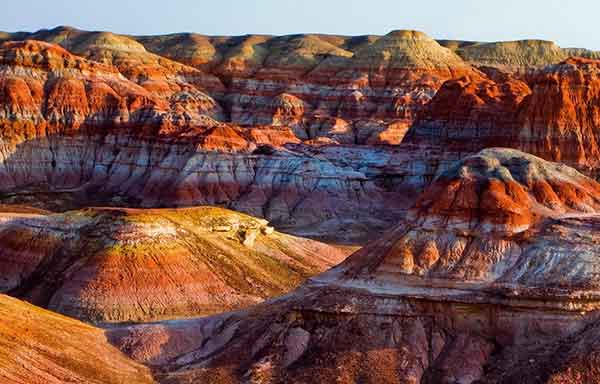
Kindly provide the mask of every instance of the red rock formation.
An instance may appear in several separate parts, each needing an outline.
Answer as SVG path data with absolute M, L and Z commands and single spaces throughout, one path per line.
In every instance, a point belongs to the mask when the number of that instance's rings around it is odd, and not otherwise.
M 549 67 L 535 74 L 530 81 L 532 92 L 531 96 L 524 100 L 519 116 L 518 135 L 519 145 L 523 150 L 541 155 L 549 159 L 594 168 L 598 167 L 600 132 L 600 106 L 598 102 L 600 93 L 600 61 L 584 59 L 570 59 L 557 65 Z
M 319 199 L 319 189 L 329 188 L 332 174 L 343 180 L 334 187 L 342 191 L 340 199 L 347 200 L 344 195 L 357 196 L 355 186 L 363 177 L 354 171 L 325 159 L 287 152 L 270 156 L 252 156 L 252 152 L 259 144 L 279 145 L 300 142 L 286 127 L 256 127 L 242 128 L 215 120 L 211 111 L 217 106 L 198 92 L 179 95 L 177 100 L 165 100 L 119 75 L 115 68 L 95 63 L 70 54 L 59 47 L 40 42 L 5 43 L 2 56 L 7 64 L 0 76 L 4 103 L 0 123 L 3 140 L 1 174 L 3 190 L 23 191 L 24 186 L 45 185 L 51 189 L 73 189 L 84 185 L 94 190 L 89 196 L 98 196 L 98 188 L 108 192 L 104 195 L 122 194 L 116 190 L 132 189 L 126 195 L 144 200 L 144 205 L 161 205 L 227 203 L 258 215 L 267 215 L 273 220 L 290 221 L 295 209 Z M 346 208 L 325 200 L 313 210 L 320 216 L 335 217 L 334 211 Z M 298 175 L 298 187 L 287 185 L 290 179 L 271 176 L 274 174 Z M 233 172 L 213 177 L 224 162 L 230 162 Z M 45 64 L 41 58 L 59 55 L 65 56 Z M 281 198 L 287 189 L 294 190 L 283 202 Z M 313 216 L 308 222 L 297 220 L 303 225 L 317 222 Z M 238 155 L 218 155 L 224 152 L 242 153 Z M 85 205 L 85 196 L 76 198 Z M 323 174 L 328 182 L 320 183 Z M 26 66 L 34 62 L 36 67 Z M 353 168 L 364 165 L 356 163 Z M 34 73 L 26 76 L 20 73 Z
M 510 146 L 510 142 L 514 134 L 513 129 L 521 103 L 531 92 L 528 85 L 522 81 L 514 79 L 507 75 L 502 76 L 496 80 L 492 79 L 482 73 L 446 82 L 428 105 L 415 125 L 414 132 L 410 133 L 411 139 L 418 142 L 423 141 L 430 141 L 436 144 L 438 140 L 447 145 L 468 151 L 478 150 L 494 144 Z
M 150 321 L 160 319 L 215 313 L 247 306 L 293 289 L 305 279 L 341 261 L 348 251 L 324 244 L 275 232 L 265 221 L 221 209 L 208 207 L 171 210 L 90 209 L 57 215 L 10 213 L 0 216 L 0 241 L 3 245 L 0 249 L 0 290 L 61 313 L 96 322 Z
M 247 125 L 279 123 L 286 113 L 292 113 L 295 125 L 300 118 L 308 122 L 319 115 L 338 116 L 352 124 L 356 119 L 373 120 L 384 130 L 391 119 L 401 119 L 409 125 L 416 111 L 428 101 L 444 80 L 470 71 L 469 67 L 456 55 L 422 33 L 411 31 L 395 31 L 381 38 L 361 39 L 319 35 L 302 35 L 278 37 L 252 35 L 241 38 L 211 38 L 195 35 L 176 35 L 138 38 L 151 50 L 187 64 L 193 64 L 203 70 L 199 71 L 149 53 L 135 40 L 126 36 L 75 30 L 71 28 L 59 28 L 49 31 L 40 31 L 27 37 L 57 43 L 77 54 L 87 58 L 116 66 L 126 77 L 158 95 L 167 95 L 179 89 L 194 86 L 220 100 L 223 90 L 209 77 L 216 75 L 228 84 L 226 102 L 233 123 Z M 303 107 L 284 112 L 286 102 L 282 104 L 281 94 L 296 98 L 293 104 Z M 188 85 L 176 82 L 175 77 L 184 77 Z M 205 80 L 192 81 L 192 77 Z M 340 95 L 345 101 L 339 104 Z
M 598 165 L 598 62 L 575 58 L 558 63 L 569 51 L 594 57 L 592 52 L 565 50 L 546 42 L 491 43 L 446 42 L 448 49 L 418 31 L 394 31 L 385 36 L 348 37 L 319 35 L 218 37 L 187 35 L 138 37 L 60 28 L 31 34 L 2 34 L 0 50 L 0 199 L 63 208 L 99 202 L 145 206 L 220 204 L 272 219 L 285 229 L 313 237 L 358 241 L 402 218 L 400 225 L 335 268 L 290 295 L 246 311 L 204 319 L 161 323 L 111 330 L 111 339 L 135 358 L 159 369 L 160 378 L 169 383 L 198 381 L 321 382 L 571 382 L 596 380 L 596 330 L 588 311 L 597 310 L 598 184 L 573 170 L 510 150 L 477 151 L 492 146 L 513 147 L 596 174 Z M 74 316 L 101 321 L 148 320 L 234 308 L 283 292 L 327 264 L 320 253 L 331 248 L 296 239 L 273 244 L 273 235 L 250 228 L 197 233 L 181 215 L 134 214 L 130 211 L 87 211 L 50 216 L 43 212 L 2 215 L 2 285 L 12 293 Z M 427 189 L 406 213 L 421 188 Z M 315 264 L 298 260 L 308 253 Z
M 2 109 L 0 117 L 6 126 L 16 121 L 21 124 L 31 123 L 32 127 L 28 135 L 45 135 L 45 126 L 52 130 L 77 129 L 83 125 L 94 126 L 109 126 L 116 124 L 128 124 L 143 123 L 143 114 L 151 114 L 153 110 L 161 108 L 161 102 L 142 88 L 120 77 L 118 71 L 113 67 L 96 63 L 73 55 L 58 46 L 36 41 L 4 42 L 0 48 L 0 60 L 5 66 L 0 75 Z M 18 135 L 12 134 L 6 127 L 3 137 L 11 139 Z
M 2 110 L 1 117 L 5 125 L 17 120 L 21 123 L 31 122 L 38 129 L 47 125 L 60 129 L 75 129 L 98 126 L 112 129 L 124 126 L 129 128 L 135 126 L 139 131 L 141 125 L 150 128 L 152 133 L 157 134 L 157 127 L 189 127 L 205 125 L 206 118 L 222 118 L 222 108 L 208 95 L 190 86 L 178 89 L 166 95 L 154 89 L 144 88 L 135 83 L 125 79 L 111 63 L 102 64 L 76 56 L 57 46 L 42 42 L 28 40 L 23 42 L 5 42 L 0 49 L 0 61 L 6 66 L 0 75 Z
M 524 81 L 513 78 L 509 75 L 496 73 L 491 76 L 474 76 L 447 82 L 428 105 L 408 134 L 408 142 L 443 146 L 451 150 L 471 152 L 495 145 L 514 147 L 554 161 L 561 161 L 588 171 L 597 168 L 599 124 L 598 117 L 598 77 L 600 61 L 585 59 L 570 59 L 534 72 Z
M 389 195 L 402 202 L 407 199 L 393 194 L 397 181 L 405 176 L 381 176 L 383 170 L 395 169 L 397 165 L 386 166 L 394 150 L 372 150 L 373 156 L 365 156 L 366 150 L 347 146 L 342 149 L 276 151 L 276 156 L 250 155 L 261 144 L 279 146 L 304 141 L 308 144 L 397 144 L 402 140 L 416 109 L 420 109 L 454 70 L 448 68 L 447 61 L 465 71 L 470 71 L 458 57 L 421 33 L 396 33 L 386 37 L 374 48 L 374 40 L 342 42 L 322 36 L 293 39 L 291 52 L 286 49 L 286 38 L 271 42 L 267 37 L 249 37 L 236 42 L 230 50 L 218 55 L 210 70 L 223 77 L 227 86 L 226 98 L 216 89 L 189 81 L 189 74 L 201 71 L 152 55 L 133 39 L 108 33 L 92 33 L 63 28 L 27 36 L 54 42 L 84 57 L 76 56 L 57 46 L 33 41 L 5 43 L 2 56 L 6 66 L 0 74 L 3 112 L 0 116 L 3 146 L 0 176 L 3 191 L 15 192 L 34 185 L 69 190 L 83 186 L 97 196 L 126 195 L 144 205 L 223 203 L 289 226 L 306 227 L 325 222 L 333 234 L 362 214 L 380 230 L 404 207 L 393 202 L 378 203 L 371 197 Z M 391 67 L 389 85 L 364 82 L 376 64 L 378 68 Z M 215 178 L 208 175 L 222 161 L 231 162 L 234 173 Z M 36 57 L 55 57 L 66 68 L 53 68 Z M 346 62 L 350 58 L 340 43 L 356 51 L 356 61 Z M 259 59 L 271 49 L 274 53 L 266 68 Z M 285 71 L 295 72 L 296 84 L 278 75 Z M 362 237 L 371 230 L 365 227 L 352 237 Z M 317 152 L 335 154 L 343 157 L 317 157 Z M 216 159 L 222 152 L 242 154 Z M 345 59 L 326 64 L 328 56 Z M 406 58 L 389 62 L 389 55 Z M 320 68 L 309 77 L 313 65 Z M 343 207 L 337 200 L 352 202 Z M 241 125 L 223 122 L 228 119 Z
M 450 49 L 443 47 L 419 31 L 394 31 L 385 36 L 350 37 L 317 35 L 222 37 L 209 37 L 190 34 L 134 38 L 105 32 L 88 32 L 65 27 L 28 34 L 7 35 L 3 38 L 39 39 L 60 44 L 72 52 L 92 60 L 112 65 L 128 78 L 158 96 L 180 100 L 182 94 L 197 91 L 206 93 L 211 100 L 209 112 L 223 120 L 222 107 L 230 111 L 232 122 L 244 125 L 290 124 L 301 139 L 315 139 L 307 128 L 325 117 L 343 119 L 355 132 L 358 125 L 385 132 L 391 123 L 398 122 L 407 127 L 445 81 L 466 75 L 475 78 L 467 80 L 472 85 L 461 91 L 448 89 L 445 93 L 449 100 L 440 97 L 435 108 L 429 108 L 425 118 L 434 118 L 441 125 L 445 120 L 443 116 L 451 105 L 457 113 L 467 112 L 470 94 L 481 98 L 475 111 L 483 109 L 486 116 L 460 115 L 457 123 L 484 125 L 478 130 L 486 130 L 489 124 L 499 124 L 511 118 L 511 104 L 518 104 L 528 92 L 516 80 L 502 81 L 496 85 L 480 79 L 476 73 L 453 49 L 470 63 L 505 68 L 536 68 L 563 60 L 569 52 L 594 56 L 588 52 L 563 50 L 549 42 L 533 41 L 481 44 L 444 42 Z M 359 142 L 398 144 L 403 134 L 393 128 L 391 133 L 379 135 L 369 141 L 359 141 L 370 136 L 353 135 Z M 457 91 L 464 94 L 465 99 L 456 104 Z M 519 120 L 519 129 L 523 126 L 524 117 Z M 294 98 L 292 103 L 281 98 Z M 183 64 L 198 66 L 199 70 Z
M 443 278 L 450 282 L 445 288 L 451 289 L 455 281 L 463 289 L 470 282 L 486 282 L 498 285 L 509 284 L 515 296 L 520 284 L 529 280 L 548 287 L 555 283 L 558 288 L 569 269 L 574 268 L 573 264 L 545 271 L 537 271 L 544 276 L 530 276 L 524 269 L 528 265 L 540 263 L 551 254 L 561 254 L 567 245 L 546 244 L 544 252 L 529 248 L 529 242 L 541 244 L 554 236 L 557 240 L 566 239 L 578 224 L 565 218 L 585 216 L 597 212 L 600 207 L 600 184 L 561 164 L 550 163 L 518 151 L 506 149 L 486 149 L 459 162 L 437 178 L 423 193 L 408 214 L 405 221 L 383 240 L 361 250 L 334 273 L 343 273 L 344 278 L 366 280 L 388 274 L 393 281 L 398 273 L 414 276 L 409 284 L 427 287 L 429 282 L 420 279 L 430 277 L 438 279 L 434 286 L 444 286 Z M 568 282 L 573 286 L 590 287 L 596 286 L 591 277 L 581 275 Z M 567 253 L 566 257 L 572 257 L 569 262 L 575 262 L 576 256 Z M 582 230 L 589 230 L 585 221 L 581 224 Z M 582 250 L 593 243 L 586 245 L 581 241 Z M 544 294 L 550 295 L 550 288 Z
M 121 195 L 146 206 L 224 203 L 290 227 L 307 227 L 337 219 L 338 229 L 358 219 L 361 225 L 374 219 L 379 229 L 400 218 L 408 191 L 420 190 L 451 162 L 486 147 L 500 145 L 518 148 L 552 160 L 560 160 L 594 175 L 596 166 L 595 65 L 593 61 L 573 60 L 516 76 L 488 67 L 475 69 L 453 51 L 415 31 L 394 31 L 385 36 L 349 37 L 320 35 L 220 37 L 181 35 L 136 38 L 109 33 L 60 28 L 31 34 L 8 35 L 2 38 L 39 39 L 59 44 L 64 48 L 35 41 L 6 42 L 0 57 L 5 64 L 0 74 L 0 127 L 3 142 L 0 175 L 2 191 L 13 193 L 31 186 L 70 190 L 83 186 L 97 196 Z M 509 44 L 511 61 L 529 57 L 530 47 L 540 45 L 532 63 L 553 62 L 557 48 L 547 49 L 547 44 Z M 293 151 L 276 149 L 276 157 L 254 152 L 258 145 L 289 146 L 300 143 Z M 228 162 L 233 172 L 214 178 L 218 162 Z M 316 153 L 337 153 L 349 158 L 316 157 Z M 351 201 L 351 209 L 340 208 L 338 199 Z M 372 157 L 356 145 L 369 145 Z M 375 147 L 393 144 L 401 149 Z M 342 145 L 343 150 L 324 147 Z

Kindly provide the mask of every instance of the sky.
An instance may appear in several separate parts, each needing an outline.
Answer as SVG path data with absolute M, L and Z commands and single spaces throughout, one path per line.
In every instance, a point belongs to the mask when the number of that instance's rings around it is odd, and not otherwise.
M 593 0 L 358 0 L 106 0 L 1 0 L 0 13 L 0 31 L 31 31 L 63 25 L 89 30 L 102 30 L 130 34 L 161 34 L 179 32 L 194 32 L 211 35 L 273 34 L 277 35 L 314 32 L 346 35 L 383 34 L 395 29 L 414 29 L 422 31 L 437 39 L 451 39 L 485 41 L 528 39 L 534 38 L 554 41 L 563 47 L 581 47 L 600 50 L 600 30 L 599 25 L 600 1 Z

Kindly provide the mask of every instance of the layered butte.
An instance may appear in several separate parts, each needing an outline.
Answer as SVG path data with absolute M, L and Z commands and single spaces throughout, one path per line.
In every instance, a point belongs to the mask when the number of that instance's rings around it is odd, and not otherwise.
M 548 66 L 534 72 L 522 80 L 504 73 L 492 71 L 484 76 L 466 77 L 446 82 L 413 126 L 405 142 L 446 146 L 454 151 L 473 152 L 494 144 L 517 148 L 550 160 L 560 161 L 591 172 L 597 168 L 598 114 L 597 98 L 599 61 L 580 58 L 572 58 L 557 64 Z
M 464 300 L 491 300 L 510 305 L 512 299 L 520 306 L 542 306 L 555 304 L 566 309 L 595 309 L 597 298 L 596 272 L 598 211 L 600 200 L 600 184 L 565 165 L 549 162 L 515 150 L 491 148 L 465 158 L 437 177 L 419 198 L 402 223 L 379 240 L 357 252 L 346 262 L 319 277 L 323 282 L 335 279 L 351 286 L 356 283 L 368 288 L 371 281 L 377 289 L 394 291 L 395 283 L 403 294 L 424 297 L 456 296 Z
M 287 292 L 308 278 L 343 260 L 348 251 L 311 240 L 294 237 L 277 232 L 264 220 L 217 208 L 198 207 L 196 208 L 139 210 L 110 208 L 93 208 L 61 214 L 9 213 L 0 214 L 0 271 L 0 290 L 57 312 L 93 322 L 147 321 L 216 313 L 247 306 Z
M 488 149 L 462 160 L 438 176 L 418 200 L 404 222 L 333 269 L 318 276 L 293 293 L 248 310 L 209 318 L 138 326 L 111 330 L 108 336 L 134 359 L 154 367 L 159 379 L 172 384 L 194 381 L 234 382 L 246 380 L 262 383 L 359 382 L 462 383 L 513 382 L 521 377 L 528 382 L 550 383 L 597 375 L 586 370 L 596 359 L 586 351 L 596 351 L 594 323 L 598 306 L 597 270 L 600 184 L 568 167 L 510 149 Z M 537 370 L 531 374 L 520 371 L 528 360 Z M 561 348 L 559 356 L 549 352 Z

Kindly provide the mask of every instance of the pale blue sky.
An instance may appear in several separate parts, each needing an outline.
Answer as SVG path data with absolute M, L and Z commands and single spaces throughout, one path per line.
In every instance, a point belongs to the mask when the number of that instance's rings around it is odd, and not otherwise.
M 423 31 L 436 38 L 488 41 L 536 38 L 556 41 L 563 47 L 582 47 L 600 50 L 600 2 L 595 0 L 403 0 L 148 0 L 3 0 L 0 9 L 0 30 L 10 31 L 21 30 L 30 31 L 62 25 L 69 25 L 84 29 L 101 30 L 134 34 L 157 34 L 177 32 L 195 32 L 214 35 L 237 35 L 250 33 L 285 34 L 313 32 L 354 35 L 365 34 L 384 34 L 393 29 L 415 29 Z

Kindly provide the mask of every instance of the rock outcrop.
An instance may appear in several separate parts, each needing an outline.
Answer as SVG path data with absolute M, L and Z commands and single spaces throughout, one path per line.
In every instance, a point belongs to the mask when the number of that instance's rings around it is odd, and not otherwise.
M 341 118 L 351 126 L 368 123 L 383 131 L 391 124 L 401 122 L 409 125 L 415 114 L 433 95 L 445 80 L 471 71 L 470 67 L 458 56 L 423 33 L 414 31 L 395 31 L 380 38 L 357 38 L 315 35 L 299 35 L 278 37 L 250 35 L 238 38 L 215 37 L 211 38 L 197 35 L 178 35 L 136 38 L 104 32 L 88 32 L 65 27 L 23 35 L 13 34 L 14 39 L 41 40 L 60 45 L 74 54 L 114 67 L 128 79 L 160 98 L 177 101 L 181 94 L 192 90 L 205 93 L 205 98 L 212 98 L 210 113 L 218 119 L 227 119 L 234 124 L 253 125 L 278 124 L 291 118 L 296 131 L 312 136 L 326 133 L 308 129 L 324 118 Z M 391 143 L 397 143 L 397 139 L 390 137 Z M 385 134 L 381 140 L 386 143 Z
M 563 162 L 592 174 L 597 167 L 599 130 L 598 117 L 598 70 L 600 61 L 578 58 L 565 61 L 534 72 L 525 80 L 519 80 L 508 74 L 492 72 L 486 75 L 466 77 L 446 82 L 408 132 L 405 143 L 415 143 L 441 147 L 447 152 L 471 153 L 490 146 L 499 145 L 516 148 L 550 160 Z
M 571 57 L 579 57 L 591 59 L 600 59 L 600 52 L 581 48 L 561 48 L 555 42 L 543 40 L 526 40 L 491 42 L 484 42 L 449 40 L 438 40 L 439 44 L 452 50 L 464 60 L 470 64 L 479 67 L 491 67 L 523 75 L 546 66 L 557 64 Z
M 143 209 L 93 208 L 59 214 L 5 213 L 0 224 L 0 271 L 0 291 L 25 299 L 35 304 L 67 315 L 94 322 L 151 321 L 161 319 L 204 315 L 240 308 L 288 292 L 310 277 L 343 260 L 347 250 L 273 231 L 267 221 L 217 208 L 202 207 L 175 209 Z
M 480 66 L 500 67 L 507 70 L 525 71 L 558 63 L 567 59 L 569 56 L 567 51 L 561 48 L 555 42 L 540 40 L 522 40 L 518 41 L 485 43 L 476 43 L 470 44 L 460 47 L 456 50 L 457 54 L 470 63 Z
M 595 350 L 593 324 L 600 301 L 597 282 L 600 185 L 572 169 L 510 149 L 490 149 L 463 160 L 438 177 L 416 203 L 406 220 L 379 240 L 355 253 L 339 266 L 315 278 L 291 294 L 244 311 L 209 318 L 136 326 L 110 330 L 109 338 L 135 359 L 158 369 L 160 380 L 171 383 L 208 380 L 233 381 L 245 380 L 263 383 L 356 382 L 455 382 L 466 383 L 507 382 L 521 376 L 532 382 L 559 382 L 583 376 L 597 378 L 592 371 L 584 371 L 596 360 L 585 352 Z M 523 374 L 521 369 L 527 360 L 538 370 Z M 551 361 L 561 361 L 559 366 L 549 366 Z M 561 354 L 550 353 L 560 347 Z
M 559 64 L 545 68 L 532 77 L 531 83 L 532 94 L 525 99 L 519 115 L 518 127 L 520 128 L 518 134 L 519 146 L 530 153 L 539 154 L 548 159 L 574 164 L 579 167 L 594 169 L 598 167 L 599 141 L 599 108 L 598 99 L 600 91 L 600 61 L 579 58 L 567 60 Z
M 24 384 L 40 383 L 61 384 L 68 382 L 103 383 L 120 384 L 125 382 L 135 384 L 149 384 L 155 382 L 149 369 L 129 359 L 116 348 L 109 344 L 102 330 L 69 318 L 36 307 L 5 295 L 0 295 L 0 381 L 5 383 Z
M 595 266 L 588 263 L 595 257 L 597 240 L 594 232 L 598 224 L 597 213 L 600 206 L 600 184 L 562 164 L 551 163 L 515 150 L 494 148 L 484 150 L 459 162 L 443 173 L 429 186 L 406 216 L 405 221 L 380 240 L 360 250 L 342 265 L 323 275 L 337 276 L 340 280 L 386 282 L 393 285 L 398 279 L 398 274 L 408 276 L 400 282 L 406 294 L 413 283 L 418 296 L 440 295 L 438 289 L 449 294 L 455 288 L 463 300 L 469 297 L 468 291 L 477 290 L 476 296 L 483 296 L 481 289 L 506 290 L 505 297 L 526 301 L 528 294 L 539 295 L 548 302 L 554 293 L 561 298 L 557 303 L 561 307 L 564 295 L 576 290 L 579 303 L 570 302 L 567 307 L 572 310 L 579 305 L 585 310 L 589 309 L 584 299 L 589 289 L 589 300 L 595 299 Z
M 77 56 L 56 45 L 38 41 L 28 40 L 20 42 L 4 42 L 0 48 L 0 78 L 2 110 L 0 115 L 5 139 L 18 138 L 20 133 L 29 136 L 43 136 L 48 133 L 88 129 L 137 128 L 133 133 L 158 134 L 161 128 L 203 126 L 206 118 L 219 118 L 222 110 L 211 97 L 190 85 L 180 88 L 166 96 L 155 90 L 144 88 L 144 84 L 126 79 L 112 62 L 99 62 Z

